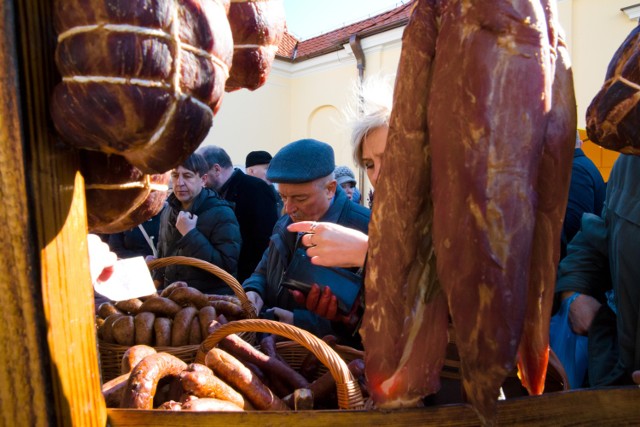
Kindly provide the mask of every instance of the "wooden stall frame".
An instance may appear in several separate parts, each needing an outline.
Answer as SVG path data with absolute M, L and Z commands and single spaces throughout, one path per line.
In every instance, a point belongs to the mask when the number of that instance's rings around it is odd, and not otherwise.
M 129 426 L 152 425 L 182 426 L 205 425 L 287 426 L 418 425 L 478 425 L 478 420 L 470 406 L 461 404 L 394 411 L 323 411 L 291 413 L 200 413 L 106 409 L 101 393 L 94 323 L 94 307 L 90 282 L 86 241 L 87 226 L 83 179 L 79 172 L 77 152 L 57 140 L 51 124 L 48 107 L 51 93 L 58 79 L 54 63 L 55 35 L 52 18 L 53 0 L 0 0 L 0 182 L 0 223 L 5 226 L 0 234 L 3 267 L 0 288 L 2 325 L 0 329 L 0 426 Z M 631 425 L 640 423 L 640 389 L 636 387 L 570 391 L 498 402 L 498 424 L 557 425 Z

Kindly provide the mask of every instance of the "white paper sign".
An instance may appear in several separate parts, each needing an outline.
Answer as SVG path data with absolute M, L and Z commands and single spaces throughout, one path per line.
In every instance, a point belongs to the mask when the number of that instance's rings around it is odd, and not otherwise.
M 108 298 L 113 301 L 121 301 L 157 293 L 151 275 L 144 258 L 142 256 L 133 258 L 119 260 L 115 263 L 113 272 L 111 276 L 108 280 L 94 283 L 94 290 L 98 293 Z

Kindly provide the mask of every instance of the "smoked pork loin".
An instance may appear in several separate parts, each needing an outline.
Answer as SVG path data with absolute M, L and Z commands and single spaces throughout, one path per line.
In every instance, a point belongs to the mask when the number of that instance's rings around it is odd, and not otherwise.
M 227 17 L 228 0 L 160 0 L 126 1 L 58 0 L 55 4 L 55 26 L 58 33 L 58 44 L 55 57 L 63 81 L 54 89 L 51 110 L 54 125 L 64 141 L 77 147 L 121 155 L 144 173 L 162 173 L 178 165 L 195 150 L 206 136 L 212 124 L 213 117 L 220 105 L 233 55 L 233 41 Z
M 366 371 L 372 397 L 377 407 L 395 407 L 421 404 L 421 396 L 437 392 L 447 334 L 447 310 L 455 333 L 464 393 L 484 424 L 494 423 L 500 387 L 517 363 L 522 381 L 532 395 L 542 393 L 549 353 L 548 330 L 564 211 L 566 207 L 576 126 L 576 109 L 569 58 L 557 22 L 554 0 L 417 0 L 404 33 L 387 143 L 372 212 L 365 289 L 366 308 L 361 329 L 365 349 Z

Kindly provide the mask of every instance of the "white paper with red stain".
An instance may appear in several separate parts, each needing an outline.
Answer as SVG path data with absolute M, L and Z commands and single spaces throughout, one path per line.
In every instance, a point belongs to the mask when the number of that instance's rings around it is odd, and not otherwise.
M 131 258 L 118 260 L 114 265 L 112 275 L 105 281 L 101 281 L 97 280 L 94 284 L 94 290 L 98 293 L 108 298 L 113 301 L 121 301 L 157 293 L 149 269 L 143 257 L 136 257 Z

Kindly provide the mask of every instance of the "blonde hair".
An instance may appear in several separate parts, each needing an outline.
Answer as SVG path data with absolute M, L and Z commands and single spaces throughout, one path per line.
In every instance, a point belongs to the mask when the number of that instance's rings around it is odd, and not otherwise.
M 392 107 L 393 93 L 393 87 L 396 75 L 387 75 L 375 74 L 365 79 L 361 85 L 355 81 L 352 90 L 352 102 L 348 104 L 344 114 L 346 122 L 351 132 L 351 138 L 352 152 L 355 163 L 360 167 L 364 167 L 362 160 L 363 142 L 366 136 L 372 131 L 384 126 L 388 126 Z

